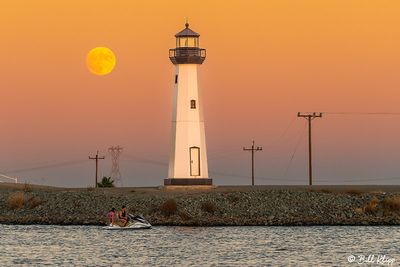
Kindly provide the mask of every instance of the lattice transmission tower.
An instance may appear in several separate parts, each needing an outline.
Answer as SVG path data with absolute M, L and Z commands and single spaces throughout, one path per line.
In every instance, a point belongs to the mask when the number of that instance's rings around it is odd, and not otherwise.
M 113 146 L 108 149 L 108 150 L 111 156 L 112 165 L 111 170 L 111 179 L 114 180 L 115 185 L 118 186 L 123 186 L 122 181 L 119 164 L 119 158 L 123 148 L 119 146 Z

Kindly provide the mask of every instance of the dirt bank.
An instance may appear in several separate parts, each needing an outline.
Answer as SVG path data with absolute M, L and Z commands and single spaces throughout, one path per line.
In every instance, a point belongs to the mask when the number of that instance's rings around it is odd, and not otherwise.
M 254 187 L 246 186 L 224 186 L 211 189 L 167 190 L 161 187 L 96 189 L 90 188 L 58 188 L 27 185 L 0 184 L 0 223 L 25 224 L 95 225 L 101 225 L 106 223 L 106 214 L 108 209 L 112 207 L 119 208 L 123 203 L 127 206 L 130 212 L 143 214 L 153 225 L 177 225 L 200 226 L 237 225 L 400 225 L 400 186 L 258 186 Z

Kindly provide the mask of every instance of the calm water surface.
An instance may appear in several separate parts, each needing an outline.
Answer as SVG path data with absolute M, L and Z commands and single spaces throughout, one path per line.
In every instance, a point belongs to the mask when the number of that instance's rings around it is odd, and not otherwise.
M 155 227 L 149 230 L 131 231 L 108 231 L 96 226 L 22 226 L 0 225 L 0 266 L 28 265 L 41 266 L 45 265 L 86 266 L 151 266 L 260 266 L 368 266 L 348 262 L 348 257 L 353 255 L 358 259 L 360 255 L 374 255 L 374 262 L 369 266 L 389 266 L 377 264 L 376 260 L 379 255 L 385 255 L 396 260 L 391 266 L 400 266 L 400 227 L 217 227 L 203 228 L 181 227 Z

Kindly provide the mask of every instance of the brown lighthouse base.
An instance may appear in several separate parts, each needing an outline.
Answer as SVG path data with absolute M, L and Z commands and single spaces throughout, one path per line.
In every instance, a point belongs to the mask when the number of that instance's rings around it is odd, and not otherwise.
M 164 179 L 164 185 L 167 186 L 192 186 L 196 185 L 207 186 L 211 186 L 212 184 L 212 179 L 208 178 L 166 178 L 168 179 Z

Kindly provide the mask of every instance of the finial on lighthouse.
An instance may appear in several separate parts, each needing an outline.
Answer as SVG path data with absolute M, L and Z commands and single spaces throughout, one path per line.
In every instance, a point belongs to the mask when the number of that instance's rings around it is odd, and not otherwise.
M 188 18 L 187 16 L 186 18 L 186 22 L 185 25 L 187 29 L 189 27 Z

